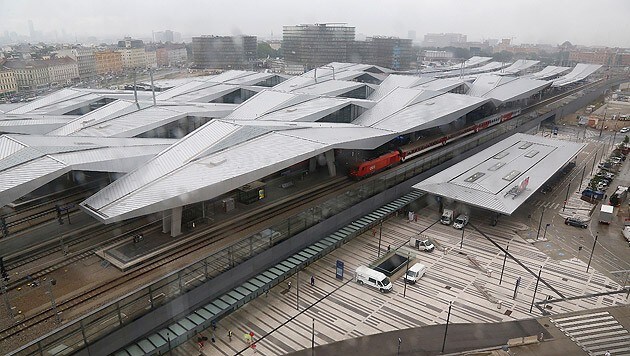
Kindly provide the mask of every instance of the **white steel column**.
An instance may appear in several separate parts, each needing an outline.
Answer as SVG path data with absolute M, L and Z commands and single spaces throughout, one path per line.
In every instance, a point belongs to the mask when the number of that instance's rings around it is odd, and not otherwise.
M 330 177 L 331 176 L 332 177 L 336 176 L 336 168 L 335 164 L 334 151 L 330 150 L 325 153 L 326 161 Z
M 179 207 L 173 208 L 171 211 L 171 237 L 175 237 L 181 234 L 181 227 L 182 215 L 183 207 L 181 206 Z
M 162 211 L 162 231 L 163 233 L 167 233 L 170 231 L 171 227 L 171 216 L 168 211 Z

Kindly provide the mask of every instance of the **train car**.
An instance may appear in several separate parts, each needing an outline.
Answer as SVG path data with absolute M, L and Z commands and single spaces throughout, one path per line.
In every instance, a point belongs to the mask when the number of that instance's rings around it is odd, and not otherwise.
M 362 163 L 355 169 L 350 171 L 350 176 L 359 179 L 370 175 L 385 169 L 402 161 L 404 161 L 430 151 L 436 148 L 444 146 L 449 143 L 493 126 L 507 121 L 520 114 L 520 109 L 516 109 L 505 113 L 497 114 L 488 117 L 478 121 L 462 129 L 443 136 L 436 136 L 420 140 L 400 147 L 395 151 L 390 152 L 375 159 Z
M 398 151 L 392 151 L 378 157 L 374 159 L 364 162 L 360 164 L 354 169 L 352 169 L 349 173 L 350 176 L 356 179 L 364 178 L 385 169 L 398 163 L 402 160 Z

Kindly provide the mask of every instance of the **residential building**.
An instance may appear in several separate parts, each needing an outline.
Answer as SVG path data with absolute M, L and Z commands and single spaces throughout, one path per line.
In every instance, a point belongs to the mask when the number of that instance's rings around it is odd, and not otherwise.
M 119 52 L 109 50 L 107 51 L 98 51 L 94 53 L 95 57 L 96 65 L 96 71 L 98 75 L 108 74 L 115 73 L 122 73 L 123 69 L 121 53 Z
M 574 64 L 577 63 L 586 63 L 606 65 L 614 65 L 617 61 L 616 62 L 617 53 L 609 48 L 604 49 L 600 49 L 594 50 L 587 49 L 583 50 L 574 50 L 569 53 L 568 60 Z
M 14 71 L 8 68 L 4 67 L 6 60 L 0 59 L 0 96 L 3 96 L 15 93 L 18 91 L 18 87 Z
M 144 44 L 142 40 L 136 40 L 126 37 L 125 39 L 118 42 L 118 51 L 121 55 L 123 69 L 147 68 L 147 56 L 145 52 L 145 48 Z
M 76 81 L 80 78 L 79 70 L 77 61 L 74 60 L 68 57 L 58 58 L 49 59 L 42 61 L 48 70 L 49 78 L 51 87 L 62 86 L 70 84 Z
M 68 57 L 76 61 L 79 69 L 79 76 L 81 80 L 88 80 L 93 79 L 96 75 L 96 62 L 93 48 L 89 48 L 80 46 L 73 47 L 56 51 L 57 57 Z
M 158 64 L 157 63 L 157 55 L 155 50 L 148 50 L 148 52 L 145 48 L 146 66 L 146 68 L 157 68 Z
M 287 63 L 294 64 L 302 64 L 308 69 L 327 64 L 331 62 L 345 62 L 355 39 L 355 27 L 344 24 L 303 24 L 295 26 L 283 26 L 283 42 L 282 46 L 285 59 Z
M 42 61 L 47 68 L 51 87 L 63 86 L 68 85 L 76 81 L 80 78 L 79 70 L 77 61 L 74 60 L 68 57 L 64 57 L 60 58 L 55 58 Z
M 459 44 L 467 42 L 467 36 L 462 34 L 456 33 L 429 33 L 424 36 L 423 46 L 426 47 L 437 47 L 435 48 L 453 46 Z
M 193 65 L 195 68 L 214 69 L 244 69 L 251 68 L 253 62 L 256 58 L 257 52 L 257 36 L 201 36 L 192 38 Z
M 50 75 L 46 63 L 41 60 L 30 61 L 18 60 L 9 60 L 5 62 L 4 66 L 14 72 L 16 81 L 18 87 L 18 91 L 29 91 L 48 88 L 50 85 Z
M 185 63 L 188 59 L 186 47 L 183 45 L 168 45 L 156 48 L 157 64 L 159 66 L 166 66 Z

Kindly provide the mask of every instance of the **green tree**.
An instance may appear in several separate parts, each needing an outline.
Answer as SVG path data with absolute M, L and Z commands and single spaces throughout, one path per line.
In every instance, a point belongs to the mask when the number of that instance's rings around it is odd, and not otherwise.
M 276 58 L 277 56 L 277 51 L 272 48 L 269 43 L 264 42 L 260 42 L 257 46 L 257 54 L 258 58 L 268 58 L 266 57 L 272 58 Z
M 623 142 L 626 144 L 628 144 L 630 141 L 630 137 L 626 135 Z

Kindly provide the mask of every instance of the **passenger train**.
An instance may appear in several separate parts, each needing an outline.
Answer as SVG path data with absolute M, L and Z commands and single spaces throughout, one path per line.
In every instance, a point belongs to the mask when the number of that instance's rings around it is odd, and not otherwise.
M 425 140 L 421 140 L 401 146 L 395 151 L 391 151 L 376 158 L 361 163 L 355 168 L 349 171 L 349 175 L 355 179 L 361 179 L 372 175 L 414 157 L 432 150 L 436 148 L 444 146 L 449 143 L 501 123 L 507 121 L 520 114 L 521 110 L 517 109 L 507 112 L 496 114 L 478 121 L 469 126 L 462 129 L 437 138 L 433 137 Z

